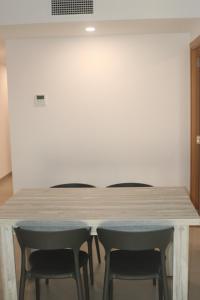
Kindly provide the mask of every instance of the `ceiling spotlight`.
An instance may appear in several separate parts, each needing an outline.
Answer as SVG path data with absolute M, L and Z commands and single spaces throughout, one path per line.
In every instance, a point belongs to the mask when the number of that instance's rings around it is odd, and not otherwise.
M 85 31 L 90 32 L 95 32 L 96 31 L 95 27 L 87 27 L 86 26 Z

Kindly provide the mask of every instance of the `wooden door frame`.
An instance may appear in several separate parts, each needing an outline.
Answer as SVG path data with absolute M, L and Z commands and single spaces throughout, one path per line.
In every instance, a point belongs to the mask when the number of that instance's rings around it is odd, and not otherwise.
M 200 96 L 199 92 L 200 88 L 199 78 L 200 80 L 199 72 L 197 64 L 197 59 L 200 55 L 200 36 L 190 43 L 191 65 L 191 156 L 190 179 L 190 193 L 191 199 L 196 209 L 200 211 L 199 197 L 200 195 L 200 153 L 199 149 L 200 145 L 197 145 L 196 137 L 200 134 Z

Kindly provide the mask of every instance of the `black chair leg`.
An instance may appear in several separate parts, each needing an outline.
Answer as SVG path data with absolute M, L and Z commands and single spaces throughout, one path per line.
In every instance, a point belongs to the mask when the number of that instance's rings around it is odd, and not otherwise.
M 35 282 L 36 294 L 36 300 L 40 300 L 40 282 L 38 278 L 36 280 L 35 278 Z
M 25 283 L 26 279 L 25 273 L 22 273 L 20 279 L 19 295 L 19 300 L 24 300 L 25 287 Z
M 110 278 L 109 273 L 109 267 L 107 262 L 105 261 L 106 266 L 105 267 L 104 281 L 103 294 L 103 300 L 109 300 L 109 276 Z
M 98 236 L 96 236 L 98 235 L 94 236 L 95 240 L 95 242 L 97 254 L 99 265 L 101 262 L 100 250 Z
M 84 299 L 83 295 L 82 280 L 81 282 L 80 269 L 77 273 L 76 271 L 76 280 L 77 290 L 78 300 L 82 300 Z
M 110 280 L 109 283 L 109 300 L 113 300 L 113 280 Z
M 164 294 L 164 298 L 165 300 L 169 300 L 169 294 L 167 281 L 167 277 L 165 276 L 164 275 L 163 282 L 163 286 Z
M 83 268 L 84 281 L 85 291 L 85 298 L 86 300 L 90 300 L 89 291 L 88 275 L 87 265 L 84 265 Z
M 162 280 L 163 279 L 159 278 L 158 288 L 159 292 L 159 300 L 163 300 L 163 289 Z
M 92 286 L 94 283 L 94 278 L 93 263 L 93 257 L 92 246 L 93 236 L 91 236 L 87 242 L 88 243 L 88 247 L 89 261 L 90 278 L 91 284 Z

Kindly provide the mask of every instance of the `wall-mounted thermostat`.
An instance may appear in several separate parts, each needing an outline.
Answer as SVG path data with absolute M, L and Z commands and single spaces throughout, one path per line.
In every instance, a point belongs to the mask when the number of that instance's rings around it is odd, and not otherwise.
M 46 96 L 43 94 L 39 94 L 35 96 L 34 101 L 35 106 L 45 106 L 46 104 Z

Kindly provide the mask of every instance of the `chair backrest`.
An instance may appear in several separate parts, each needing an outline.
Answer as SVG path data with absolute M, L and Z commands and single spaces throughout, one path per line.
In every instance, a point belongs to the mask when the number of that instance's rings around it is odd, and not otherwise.
M 114 184 L 107 186 L 109 188 L 114 187 L 118 188 L 116 187 L 152 187 L 152 185 L 145 184 L 143 183 L 139 183 L 129 182 L 127 183 L 122 183 Z
M 52 188 L 95 188 L 95 186 L 89 184 L 79 183 L 69 183 L 65 184 L 61 184 L 50 187 Z
M 87 241 L 90 235 L 90 228 L 86 225 L 80 226 L 80 224 L 76 226 L 76 224 L 72 222 L 68 224 L 62 222 L 52 223 L 48 222 L 46 223 L 42 221 L 24 221 L 15 225 L 14 229 L 21 249 L 29 248 L 33 249 L 48 250 L 63 249 L 68 248 L 72 249 L 76 251 L 79 250 L 81 245 L 86 241 Z
M 108 228 L 102 227 L 97 228 L 98 236 L 105 249 L 106 252 L 110 252 L 112 249 L 131 250 L 139 251 L 142 250 L 151 250 L 157 248 L 161 250 L 161 251 L 165 251 L 167 246 L 172 239 L 173 235 L 173 228 L 168 228 L 153 226 L 144 227 L 139 226 L 131 227 L 127 227 L 126 230 L 122 227 L 121 229 L 112 227 Z

